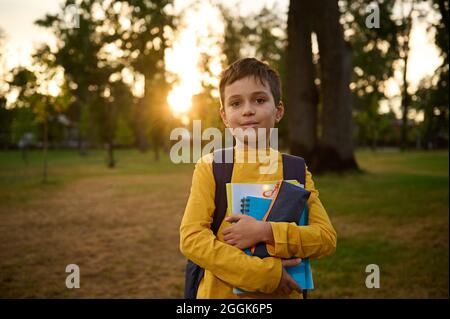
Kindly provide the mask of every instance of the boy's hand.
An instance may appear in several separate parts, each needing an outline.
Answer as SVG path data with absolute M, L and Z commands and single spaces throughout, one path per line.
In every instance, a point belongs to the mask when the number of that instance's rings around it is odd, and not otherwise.
M 298 265 L 301 261 L 300 257 L 295 259 L 290 259 L 282 260 L 282 266 L 283 264 L 281 280 L 280 281 L 278 287 L 274 292 L 275 294 L 288 295 L 294 290 L 298 291 L 299 293 L 303 292 L 301 288 L 289 274 L 286 270 L 285 267 L 290 267 Z
M 271 232 L 271 226 L 267 223 L 259 221 L 252 217 L 247 215 L 240 214 L 236 214 L 226 218 L 225 221 L 232 222 L 236 223 L 232 225 L 223 230 L 222 235 L 225 242 L 238 248 L 243 249 L 254 246 L 256 244 L 264 240 L 269 227 Z

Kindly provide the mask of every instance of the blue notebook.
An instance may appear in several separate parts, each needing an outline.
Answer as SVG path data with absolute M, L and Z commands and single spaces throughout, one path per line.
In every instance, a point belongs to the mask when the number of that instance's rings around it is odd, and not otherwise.
M 290 205 L 286 205 L 292 210 L 301 209 L 301 213 L 291 213 L 284 211 L 282 214 L 278 213 L 276 219 L 272 216 L 277 213 L 278 209 L 273 206 L 266 220 L 269 221 L 273 220 L 280 221 L 294 222 L 301 226 L 308 224 L 308 207 L 306 203 L 310 193 L 302 189 L 300 196 L 296 196 L 296 201 L 289 200 Z M 258 220 L 263 220 L 272 203 L 272 199 L 252 196 L 246 196 L 241 199 L 241 213 L 251 216 Z M 314 288 L 311 268 L 309 258 L 302 258 L 302 262 L 298 265 L 293 267 L 287 267 L 286 270 L 302 289 L 312 289 Z M 243 250 L 249 255 L 255 255 L 263 258 L 269 256 L 264 244 L 262 244 L 252 253 L 250 248 Z M 281 197 L 288 193 L 292 194 L 292 190 L 298 192 L 299 186 L 291 185 L 285 185 L 288 183 L 282 183 Z M 238 288 L 234 288 L 234 293 L 239 294 L 245 293 L 246 292 Z M 284 198 L 279 198 L 278 204 L 279 203 L 283 202 Z M 296 221 L 292 219 L 296 217 Z M 291 187 L 293 186 L 297 189 Z

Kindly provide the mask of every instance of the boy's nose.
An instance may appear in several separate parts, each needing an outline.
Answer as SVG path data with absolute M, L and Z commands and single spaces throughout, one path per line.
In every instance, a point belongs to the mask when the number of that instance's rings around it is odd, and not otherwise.
M 253 115 L 255 114 L 255 110 L 253 104 L 249 102 L 245 102 L 244 105 L 242 115 L 245 116 Z

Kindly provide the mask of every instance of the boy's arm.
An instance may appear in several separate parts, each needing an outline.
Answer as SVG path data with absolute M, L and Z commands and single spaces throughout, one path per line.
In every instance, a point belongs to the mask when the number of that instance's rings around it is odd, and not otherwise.
M 200 266 L 210 271 L 217 277 L 233 286 L 249 291 L 256 291 L 266 293 L 272 293 L 278 286 L 282 272 L 281 259 L 271 257 L 263 259 L 249 256 L 241 250 L 218 240 L 210 228 L 215 208 L 214 198 L 215 194 L 215 182 L 213 176 L 211 163 L 203 163 L 199 161 L 195 167 L 190 194 L 185 212 L 180 227 L 180 251 L 188 258 Z
M 308 201 L 309 217 L 307 226 L 298 226 L 294 223 L 276 222 L 270 222 L 272 233 L 266 245 L 269 254 L 281 258 L 290 258 L 294 256 L 302 258 L 312 257 L 317 258 L 323 257 L 332 254 L 336 249 L 337 235 L 319 198 L 319 191 L 315 189 L 311 174 L 306 167 L 306 175 L 305 188 L 311 192 L 310 197 Z

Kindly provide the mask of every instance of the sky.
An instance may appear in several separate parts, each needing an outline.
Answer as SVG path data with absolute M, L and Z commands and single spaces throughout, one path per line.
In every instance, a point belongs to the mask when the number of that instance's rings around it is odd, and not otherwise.
M 184 121 L 188 121 L 186 114 L 191 105 L 191 97 L 200 91 L 200 85 L 203 75 L 198 69 L 196 65 L 201 53 L 207 50 L 214 56 L 212 68 L 214 74 L 218 75 L 221 70 L 219 59 L 219 49 L 216 44 L 223 30 L 218 13 L 211 3 L 222 3 L 243 15 L 260 10 L 265 4 L 278 10 L 283 14 L 287 14 L 289 0 L 276 1 L 272 0 L 259 1 L 247 0 L 209 0 L 202 0 L 200 6 L 194 6 L 194 0 L 175 0 L 174 11 L 179 12 L 185 9 L 186 15 L 183 21 L 185 28 L 180 31 L 174 43 L 174 47 L 166 52 L 166 63 L 168 70 L 179 76 L 180 80 L 174 87 L 169 95 L 168 100 L 174 114 L 184 117 Z M 42 17 L 47 13 L 56 13 L 64 0 L 0 0 L 0 26 L 6 34 L 6 44 L 4 49 L 6 58 L 2 62 L 1 69 L 10 68 L 18 64 L 29 65 L 29 58 L 34 46 L 42 42 L 46 42 L 53 46 L 55 42 L 53 37 L 48 31 L 33 24 L 35 20 Z M 411 53 L 409 67 L 407 75 L 414 89 L 422 77 L 433 74 L 440 61 L 437 50 L 431 42 L 432 38 L 427 33 L 425 23 L 417 23 L 413 31 L 411 42 Z M 393 96 L 399 92 L 398 85 L 402 76 L 397 74 L 398 79 L 391 79 L 389 86 L 389 91 Z M 392 99 L 391 103 L 386 103 L 381 106 L 381 112 L 387 112 L 392 106 L 395 112 L 399 112 L 398 101 Z M 217 78 L 212 78 L 210 83 L 217 83 Z M 200 39 L 202 44 L 198 45 Z
M 46 13 L 54 13 L 58 11 L 59 6 L 62 1 L 50 0 L 45 1 L 31 0 L 0 0 L 0 26 L 7 35 L 6 43 L 7 67 L 13 66 L 20 62 L 26 65 L 29 61 L 29 57 L 34 45 L 43 42 L 54 43 L 54 39 L 51 33 L 42 28 L 34 25 L 35 20 L 45 16 Z

